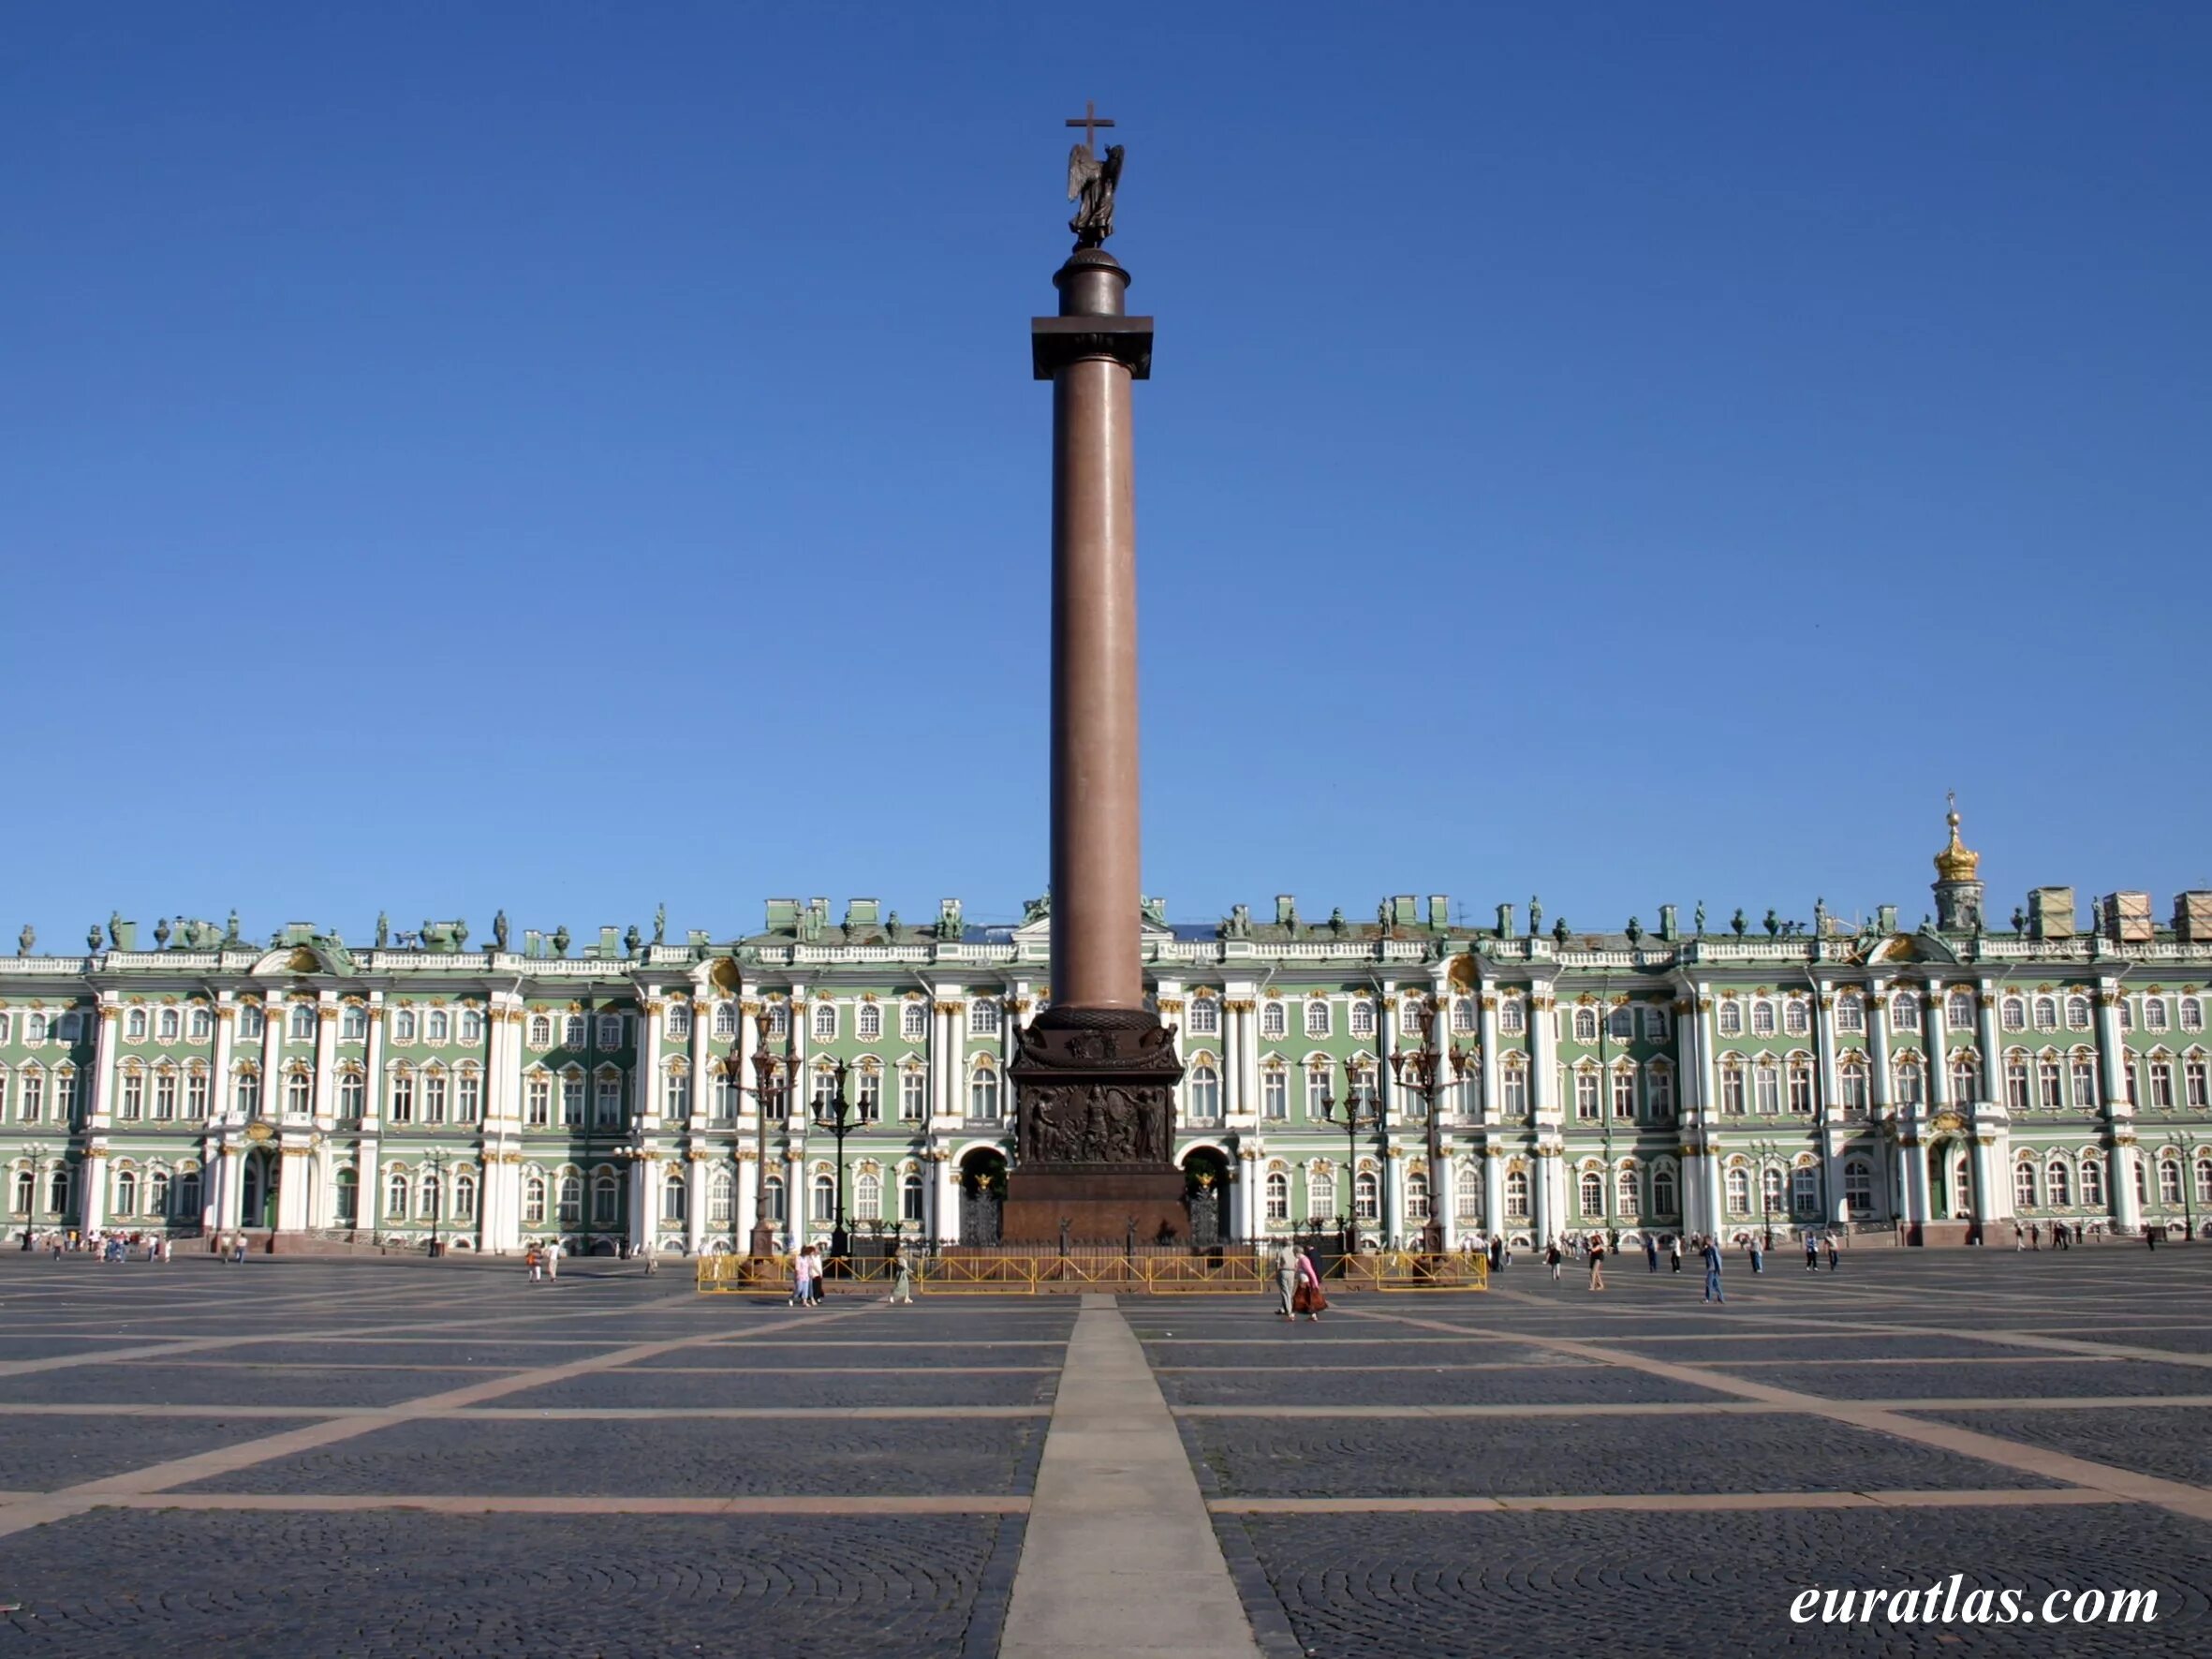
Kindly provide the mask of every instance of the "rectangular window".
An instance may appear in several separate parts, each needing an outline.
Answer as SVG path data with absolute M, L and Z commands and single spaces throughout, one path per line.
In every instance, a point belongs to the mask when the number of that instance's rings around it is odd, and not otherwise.
M 585 1102 L 585 1084 L 582 1075 L 565 1075 L 561 1081 L 561 1117 L 564 1127 L 580 1128 L 584 1124 Z
M 1324 1121 L 1323 1102 L 1329 1091 L 1329 1076 L 1326 1070 L 1317 1069 L 1305 1073 L 1305 1109 L 1308 1119 L 1316 1122 Z
M 1739 1068 L 1728 1068 L 1721 1073 L 1721 1108 L 1726 1113 L 1742 1114 L 1746 1111 L 1746 1083 L 1743 1071 Z
M 687 1073 L 674 1072 L 665 1077 L 663 1113 L 671 1118 L 684 1118 L 688 1117 L 690 1109 L 690 1080 Z
M 338 1091 L 338 1111 L 341 1118 L 350 1121 L 357 1121 L 363 1116 L 365 1107 L 365 1078 L 358 1071 L 341 1074 Z
M 597 1023 L 597 1046 L 602 1049 L 618 1049 L 625 1045 L 626 1016 L 618 1015 L 601 1016 Z
M 1651 1119 L 1659 1124 L 1671 1121 L 1674 1115 L 1674 1104 L 1672 1072 L 1662 1069 L 1654 1069 L 1649 1074 L 1647 1082 L 1647 1098 Z
M 1847 1113 L 1864 1115 L 1870 1110 L 1869 1080 L 1867 1074 L 1861 1068 L 1848 1068 L 1842 1072 L 1840 1078 L 1844 1108 Z
M 1810 1115 L 1814 1107 L 1813 1075 L 1809 1067 L 1798 1066 L 1792 1068 L 1789 1074 L 1789 1108 L 1794 1113 Z
M 1212 997 L 1194 998 L 1189 1006 L 1188 1013 L 1190 1033 L 1195 1036 L 1208 1036 L 1219 1034 L 1219 1002 Z
M 1863 1004 L 1857 997 L 1847 996 L 1838 999 L 1836 1007 L 1836 1023 L 1837 1030 L 1843 1032 L 1863 1032 L 1865 1027 Z
M 1270 1121 L 1286 1121 L 1288 1118 L 1288 1093 L 1286 1074 L 1278 1070 L 1264 1074 L 1262 1079 L 1262 1116 Z
M 1519 1067 L 1508 1067 L 1501 1073 L 1501 1089 L 1502 1109 L 1508 1116 L 1517 1118 L 1525 1116 L 1528 1107 L 1526 1074 L 1525 1070 Z
M 1620 1120 L 1632 1120 L 1635 1115 L 1636 1081 L 1635 1073 L 1626 1068 L 1620 1068 L 1614 1073 L 1612 1078 L 1612 1104 L 1614 1118 Z
M 902 1072 L 900 1075 L 900 1118 L 904 1122 L 920 1122 L 926 1117 L 927 1090 L 927 1075 L 921 1068 L 916 1067 Z
M 595 1124 L 598 1127 L 613 1127 L 620 1124 L 622 1117 L 623 1086 L 620 1079 L 615 1077 L 603 1077 L 598 1080 L 596 1094 Z
M 1577 1119 L 1595 1120 L 1599 1118 L 1599 1076 L 1594 1071 L 1581 1071 L 1574 1074 L 1574 1094 Z
M 186 1107 L 188 1115 L 195 1119 L 204 1119 L 210 1112 L 211 1085 L 208 1074 L 203 1071 L 195 1071 L 186 1075 Z

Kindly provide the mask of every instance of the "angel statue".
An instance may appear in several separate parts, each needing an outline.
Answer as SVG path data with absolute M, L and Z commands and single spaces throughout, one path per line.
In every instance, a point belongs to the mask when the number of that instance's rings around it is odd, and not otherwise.
M 1085 141 L 1072 145 L 1069 162 L 1068 200 L 1079 202 L 1075 216 L 1069 221 L 1069 230 L 1075 233 L 1077 248 L 1100 245 L 1112 235 L 1114 194 L 1123 164 L 1124 146 L 1110 145 L 1101 160 Z

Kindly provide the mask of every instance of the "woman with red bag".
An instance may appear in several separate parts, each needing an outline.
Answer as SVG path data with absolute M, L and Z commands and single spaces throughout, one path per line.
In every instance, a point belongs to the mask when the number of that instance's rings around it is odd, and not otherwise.
M 1301 1312 L 1311 1322 L 1318 1322 L 1320 1311 L 1328 1305 L 1320 1276 L 1309 1252 L 1301 1252 L 1298 1257 L 1298 1285 L 1293 1297 L 1294 1315 Z

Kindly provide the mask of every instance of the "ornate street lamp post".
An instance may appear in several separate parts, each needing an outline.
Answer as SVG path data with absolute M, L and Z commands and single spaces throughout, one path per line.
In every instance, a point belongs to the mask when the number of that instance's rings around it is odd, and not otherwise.
M 432 1185 L 430 1255 L 434 1258 L 442 1256 L 443 1246 L 440 1235 L 440 1225 L 445 1195 L 445 1173 L 450 1161 L 448 1153 L 442 1148 L 435 1148 L 426 1154 L 422 1161 L 430 1175 Z
M 835 1216 L 831 1240 L 831 1261 L 842 1263 L 848 1259 L 849 1240 L 846 1214 L 846 1164 L 844 1148 L 847 1135 L 861 1120 L 847 1095 L 850 1063 L 841 1059 L 834 1066 L 833 1094 L 814 1102 L 810 1118 L 815 1126 L 833 1135 L 836 1160 L 835 1187 Z
M 1413 1050 L 1394 1049 L 1389 1058 L 1394 1082 L 1421 1098 L 1424 1107 L 1428 1200 L 1423 1227 L 1423 1252 L 1440 1255 L 1445 1248 L 1445 1222 L 1439 1210 L 1442 1166 L 1441 1135 L 1438 1108 L 1439 1097 L 1447 1087 L 1468 1070 L 1469 1051 L 1460 1046 L 1438 1047 L 1434 1041 L 1441 1013 L 1432 1012 L 1424 1027 L 1423 1045 Z
M 771 1053 L 768 1045 L 772 1029 L 772 1015 L 764 1006 L 755 1016 L 757 1043 L 753 1061 L 756 1073 L 755 1096 L 757 1136 L 757 1163 L 755 1219 L 748 1252 L 756 1263 L 766 1264 L 776 1254 L 774 1227 L 768 1211 L 768 1118 L 771 1099 L 779 1101 L 784 1108 L 778 1115 L 788 1121 L 789 1091 L 796 1074 L 797 1061 L 795 1030 L 787 1023 L 785 1054 L 780 1058 Z
M 1357 1212 L 1357 1151 L 1361 1135 L 1374 1133 L 1383 1122 L 1379 1103 L 1373 1087 L 1356 1082 L 1354 1074 L 1348 1068 L 1348 1097 L 1340 1103 L 1332 1094 L 1324 1093 L 1320 1103 L 1321 1120 L 1347 1133 L 1346 1193 L 1342 1247 L 1347 1255 L 1357 1253 L 1360 1222 Z

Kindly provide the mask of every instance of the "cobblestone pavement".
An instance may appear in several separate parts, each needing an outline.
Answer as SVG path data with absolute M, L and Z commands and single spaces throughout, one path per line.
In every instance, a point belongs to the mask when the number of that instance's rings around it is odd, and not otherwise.
M 686 1280 L 593 1264 L 537 1290 L 494 1263 L 181 1262 L 166 1269 L 0 1256 L 0 1643 L 30 1652 L 317 1654 L 995 1654 L 1076 1306 L 1074 1297 L 927 1302 L 910 1311 L 851 1296 L 818 1312 L 693 1294 Z M 1603 1296 L 1517 1267 L 1488 1296 L 1346 1296 L 1320 1325 L 1283 1326 L 1261 1296 L 1121 1303 L 1170 1404 L 1261 1648 L 1277 1656 L 1809 1653 L 2182 1654 L 2211 1647 L 2212 1252 L 2104 1249 L 2064 1253 L 1864 1252 L 1836 1274 L 1730 1272 L 1727 1306 L 1703 1306 L 1696 1278 L 1619 1271 Z M 1955 1619 L 1791 1623 L 1800 1592 L 1925 1589 L 1956 1572 L 1965 1591 L 2156 1591 L 2154 1623 L 1981 1626 Z

